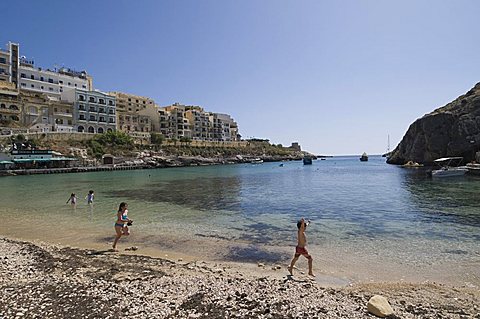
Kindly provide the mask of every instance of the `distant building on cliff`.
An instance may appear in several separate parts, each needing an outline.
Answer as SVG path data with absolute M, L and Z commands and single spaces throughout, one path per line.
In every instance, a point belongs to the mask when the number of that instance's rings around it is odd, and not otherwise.
M 225 114 L 210 112 L 206 112 L 201 106 L 183 105 L 179 103 L 175 103 L 169 106 L 159 108 L 160 119 L 160 132 L 166 137 L 172 139 L 189 138 L 193 140 L 216 141 L 236 141 L 240 140 L 240 136 L 238 132 L 238 125 L 229 115 Z
M 78 132 L 95 133 L 104 133 L 108 131 L 115 131 L 117 123 L 116 116 L 116 97 L 97 90 L 91 91 L 76 89 L 70 89 L 65 92 L 64 96 L 73 106 L 74 131 Z
M 18 132 L 72 132 L 103 133 L 109 131 L 119 130 L 136 137 L 149 138 L 152 132 L 160 133 L 170 139 L 179 139 L 186 138 L 199 141 L 217 141 L 224 142 L 241 140 L 237 124 L 230 115 L 205 111 L 202 107 L 177 103 L 161 108 L 150 98 L 116 91 L 105 93 L 94 89 L 92 77 L 85 71 L 76 71 L 65 67 L 50 69 L 44 69 L 35 66 L 34 61 L 20 55 L 20 45 L 9 42 L 5 51 L 0 48 L 0 128 Z
M 19 44 L 8 42 L 6 51 L 0 49 L 0 80 L 6 81 L 14 84 L 18 89 L 40 93 L 43 93 L 52 98 L 59 100 L 64 100 L 63 95 L 64 91 L 70 88 L 78 88 L 86 90 L 93 90 L 93 81 L 92 77 L 88 75 L 86 71 L 77 71 L 64 67 L 52 69 L 43 69 L 39 67 L 35 67 L 33 60 L 29 60 L 24 56 L 20 56 L 20 48 Z
M 117 125 L 117 129 L 126 133 L 133 135 L 140 135 L 144 133 L 147 134 L 155 131 L 158 132 L 160 128 L 158 107 L 156 105 L 153 99 L 149 98 L 121 92 L 109 92 L 110 95 L 116 97 Z

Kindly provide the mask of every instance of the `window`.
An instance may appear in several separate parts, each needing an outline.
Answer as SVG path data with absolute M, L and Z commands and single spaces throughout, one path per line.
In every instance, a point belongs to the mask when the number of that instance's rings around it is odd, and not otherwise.
M 95 102 L 95 98 L 93 97 L 89 97 L 89 102 Z
M 0 103 L 0 108 L 1 108 L 5 109 L 6 107 L 6 106 L 3 102 L 1 105 Z
M 0 59 L 0 63 L 6 64 L 6 58 L 2 57 Z
M 49 91 L 53 91 L 53 88 L 51 87 L 49 87 Z
M 95 131 L 93 127 L 89 127 L 88 130 L 89 133 L 95 133 Z
M 80 115 L 79 116 L 79 120 L 85 120 L 85 116 L 82 114 Z
M 77 84 L 75 82 L 74 86 L 77 87 Z
M 85 96 L 81 95 L 79 95 L 78 99 L 81 101 L 85 101 Z
M 21 83 L 22 88 L 23 87 L 26 87 L 26 83 Z
M 26 78 L 26 74 L 25 73 L 21 73 L 21 78 Z
M 59 80 L 59 84 L 63 84 L 63 81 L 61 80 Z
M 49 78 L 48 81 L 50 83 L 54 83 L 53 79 Z
M 82 88 L 86 89 L 86 85 L 82 85 Z
M 57 112 L 59 110 L 56 108 L 54 108 L 54 112 Z
M 72 125 L 72 120 L 68 120 L 68 125 Z
M 80 132 L 84 132 L 84 127 L 82 126 L 78 126 L 78 127 L 77 131 Z
M 32 76 L 31 74 L 30 78 L 33 79 L 35 79 L 33 74 Z
M 104 133 L 104 132 L 103 128 L 99 127 L 101 128 L 98 128 L 98 133 Z
M 34 88 L 34 86 L 35 85 L 31 84 L 31 88 Z
M 71 86 L 71 82 L 68 82 L 68 86 Z
M 44 81 L 44 78 L 42 77 L 40 77 L 40 81 Z
M 91 121 L 95 121 L 96 120 L 95 116 L 91 115 L 90 114 L 89 120 Z

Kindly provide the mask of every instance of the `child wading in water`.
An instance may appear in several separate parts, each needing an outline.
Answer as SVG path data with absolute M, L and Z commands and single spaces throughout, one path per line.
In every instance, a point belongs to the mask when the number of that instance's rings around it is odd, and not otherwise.
M 130 225 L 134 222 L 127 217 L 128 211 L 128 204 L 124 202 L 121 202 L 117 214 L 117 220 L 114 226 L 116 232 L 116 236 L 112 247 L 116 252 L 116 246 L 118 241 L 123 235 L 127 236 L 131 233 L 129 233 L 128 225 Z
M 294 257 L 291 262 L 290 266 L 287 269 L 293 277 L 293 269 L 295 264 L 300 256 L 301 255 L 307 258 L 309 271 L 308 274 L 313 277 L 315 277 L 312 270 L 313 259 L 306 249 L 307 242 L 305 232 L 306 228 L 309 223 L 302 218 L 297 222 L 298 234 L 298 241 Z
M 86 195 L 85 199 L 87 200 L 87 204 L 92 204 L 94 199 L 94 191 L 92 190 L 91 189 L 87 195 Z
M 71 193 L 70 197 L 67 201 L 66 203 L 68 204 L 70 202 L 72 206 L 76 205 L 77 199 L 76 195 L 74 194 L 76 193 Z

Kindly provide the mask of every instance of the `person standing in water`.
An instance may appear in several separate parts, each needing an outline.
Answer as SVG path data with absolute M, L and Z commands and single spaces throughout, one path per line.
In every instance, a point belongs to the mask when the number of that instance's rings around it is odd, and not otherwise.
M 117 220 L 114 225 L 115 230 L 116 232 L 116 236 L 113 243 L 112 247 L 114 251 L 117 251 L 116 247 L 118 241 L 122 236 L 126 236 L 130 235 L 128 225 L 130 225 L 134 222 L 132 220 L 128 218 L 128 204 L 124 202 L 121 202 L 117 214 Z
M 309 223 L 302 218 L 297 222 L 298 234 L 298 240 L 294 256 L 290 264 L 287 268 L 289 272 L 293 277 L 293 269 L 296 262 L 302 254 L 308 261 L 308 266 L 309 270 L 308 274 L 313 277 L 315 277 L 312 270 L 313 259 L 306 249 L 307 240 L 305 233 L 306 228 Z
M 76 193 L 71 193 L 70 197 L 67 201 L 66 203 L 68 204 L 70 202 L 72 206 L 75 206 L 77 202 L 77 198 L 75 194 Z
M 90 190 L 86 196 L 85 199 L 87 200 L 87 204 L 92 204 L 94 199 L 94 191 L 92 190 Z

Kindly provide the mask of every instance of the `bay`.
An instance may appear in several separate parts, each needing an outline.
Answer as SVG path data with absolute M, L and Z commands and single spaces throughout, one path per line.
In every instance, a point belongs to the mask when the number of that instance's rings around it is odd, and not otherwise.
M 427 176 L 425 169 L 407 169 L 386 164 L 383 157 L 371 156 L 368 162 L 360 162 L 357 157 L 346 156 L 314 161 L 313 165 L 305 166 L 300 162 L 249 164 L 144 170 L 5 177 L 0 179 L 0 213 L 4 221 L 0 226 L 0 235 L 32 240 L 36 239 L 83 247 L 102 246 L 109 247 L 113 238 L 113 226 L 119 202 L 129 203 L 129 217 L 135 220 L 131 237 L 120 239 L 120 246 L 136 245 L 145 250 L 188 255 L 200 259 L 241 262 L 289 263 L 296 241 L 296 221 L 303 216 L 313 221 L 307 229 L 308 247 L 314 258 L 314 267 L 319 272 L 355 281 L 401 280 L 414 281 L 431 280 L 479 287 L 480 279 L 480 178 L 467 176 L 456 178 L 433 179 Z M 80 200 L 75 208 L 65 203 L 71 192 L 76 193 Z M 95 190 L 95 203 L 88 206 L 84 198 L 90 189 Z

